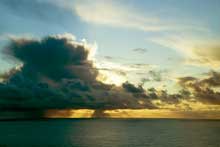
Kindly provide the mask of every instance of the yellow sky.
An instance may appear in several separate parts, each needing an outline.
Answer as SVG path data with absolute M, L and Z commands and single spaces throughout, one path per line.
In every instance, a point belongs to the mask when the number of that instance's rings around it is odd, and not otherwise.
M 220 111 L 207 111 L 209 110 L 203 111 L 176 111 L 160 109 L 155 110 L 143 109 L 126 109 L 106 110 L 100 110 L 84 109 L 72 110 L 74 109 L 62 110 L 58 110 L 52 109 L 54 110 L 49 110 L 45 113 L 45 117 L 48 118 L 91 118 L 95 117 L 112 118 L 166 118 L 185 119 L 220 119 Z M 93 114 L 98 113 L 95 115 Z

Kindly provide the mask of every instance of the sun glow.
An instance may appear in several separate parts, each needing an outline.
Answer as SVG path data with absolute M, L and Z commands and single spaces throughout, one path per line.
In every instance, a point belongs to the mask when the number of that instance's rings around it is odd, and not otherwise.
M 181 102 L 177 104 L 170 104 L 163 102 L 160 100 L 153 100 L 152 103 L 158 107 L 160 109 L 164 109 L 176 111 L 216 111 L 220 112 L 220 107 L 219 105 L 209 104 L 205 104 L 201 102 L 197 101 L 193 99 L 191 101 L 183 100 L 181 100 Z
M 116 63 L 104 61 L 98 61 L 100 62 L 95 61 L 95 65 L 99 70 L 99 74 L 97 78 L 97 80 L 102 82 L 106 84 L 114 84 L 118 86 L 119 86 L 123 83 L 127 81 L 126 77 L 126 73 L 124 73 L 131 70 L 131 69 L 122 65 Z
M 49 118 L 91 118 L 93 113 L 94 113 L 94 110 L 88 109 L 77 109 L 79 110 L 71 109 L 66 109 L 62 110 L 54 109 L 50 109 L 52 110 L 47 110 L 44 115 L 44 117 Z
M 60 110 L 54 109 L 52 110 L 47 110 L 45 113 L 44 117 L 49 118 L 94 118 L 98 117 L 103 118 L 149 118 L 173 118 L 178 119 L 176 118 L 185 119 L 220 119 L 220 110 L 218 111 L 190 111 L 176 111 L 164 109 L 125 109 L 105 110 L 99 110 L 86 109 L 82 109 L 74 110 L 76 109 Z M 100 115 L 95 115 L 95 114 L 98 110 L 99 112 Z
M 97 80 L 98 80 L 106 84 L 116 84 L 114 85 L 119 86 L 127 80 L 125 78 L 121 76 L 111 72 L 112 71 L 100 71 L 99 76 L 98 74 Z

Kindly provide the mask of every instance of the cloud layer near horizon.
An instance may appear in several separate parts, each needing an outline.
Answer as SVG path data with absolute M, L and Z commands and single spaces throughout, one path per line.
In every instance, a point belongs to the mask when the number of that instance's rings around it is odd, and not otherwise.
M 4 78 L 4 83 L 0 83 L 0 109 L 38 109 L 61 108 L 80 108 L 103 109 L 130 108 L 156 108 L 147 97 L 143 97 L 143 91 L 132 91 L 129 87 L 136 88 L 135 86 L 129 83 L 125 83 L 123 87 L 112 85 L 108 85 L 96 80 L 98 74 L 98 70 L 88 58 L 90 51 L 85 44 L 75 41 L 72 37 L 62 35 L 58 36 L 50 36 L 40 40 L 28 39 L 15 39 L 6 47 L 4 51 L 10 59 L 20 61 L 23 65 L 18 69 L 13 69 L 1 77 Z M 139 103 L 140 99 L 143 103 Z
M 120 87 L 112 84 L 105 84 L 97 79 L 100 70 L 94 65 L 93 60 L 89 59 L 90 53 L 92 50 L 85 43 L 77 42 L 73 36 L 69 35 L 57 35 L 55 36 L 50 36 L 40 39 L 13 39 L 7 47 L 5 47 L 4 52 L 9 60 L 19 61 L 22 65 L 19 67 L 12 69 L 0 77 L 3 81 L 0 85 L 0 109 L 77 109 L 94 109 L 98 110 L 115 109 L 153 109 L 166 108 L 166 105 L 173 105 L 177 107 L 184 100 L 189 102 L 198 101 L 207 104 L 219 105 L 219 94 L 218 89 L 220 86 L 219 81 L 220 77 L 218 72 L 211 72 L 208 76 L 208 78 L 202 79 L 194 77 L 180 77 L 178 83 L 183 88 L 177 94 L 170 94 L 164 89 L 160 90 L 153 88 L 145 90 L 142 85 L 136 86 L 128 82 L 123 83 Z M 190 110 L 190 105 L 187 104 L 186 108 Z M 155 103 L 155 101 L 159 102 L 161 103 Z

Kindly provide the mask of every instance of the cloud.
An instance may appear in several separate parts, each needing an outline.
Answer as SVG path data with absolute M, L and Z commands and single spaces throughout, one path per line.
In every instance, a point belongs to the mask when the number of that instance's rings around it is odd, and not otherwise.
M 195 100 L 203 103 L 212 104 L 219 104 L 219 92 L 214 90 L 220 85 L 218 72 L 210 72 L 205 79 L 200 79 L 192 77 L 183 77 L 179 79 L 179 83 L 183 89 L 173 94 L 168 93 L 165 89 L 160 89 L 150 88 L 146 90 L 142 87 L 144 84 L 135 85 L 129 82 L 122 83 L 122 85 L 107 84 L 100 81 L 98 79 L 100 72 L 93 59 L 89 59 L 89 55 L 91 50 L 91 45 L 88 45 L 83 42 L 76 41 L 75 37 L 70 35 L 70 34 L 50 36 L 40 39 L 26 39 L 28 38 L 13 39 L 10 44 L 4 48 L 4 52 L 10 60 L 15 60 L 22 64 L 18 67 L 13 69 L 0 76 L 3 80 L 0 84 L 0 109 L 7 110 L 30 110 L 61 109 L 95 109 L 93 117 L 108 116 L 105 112 L 105 110 L 125 109 L 160 109 L 158 108 L 177 109 L 185 109 L 190 110 L 192 109 L 190 104 L 182 104 L 183 101 L 190 101 Z M 109 70 L 106 66 L 107 71 Z
M 219 87 L 220 85 L 220 73 L 215 71 L 211 71 L 208 75 L 209 75 L 209 77 L 201 81 L 203 84 L 208 85 L 212 87 Z
M 202 64 L 206 64 L 215 66 L 219 66 L 220 64 L 220 43 L 216 43 L 214 44 L 209 44 L 205 45 L 207 44 L 202 45 L 204 44 L 199 44 L 192 50 L 193 52 L 197 57 L 199 59 L 196 61 Z
M 162 74 L 164 72 L 160 71 L 157 71 L 151 70 L 148 72 L 149 76 L 149 80 L 151 81 L 155 81 L 159 82 L 162 81 L 162 77 L 163 79 Z
M 100 1 L 96 1 L 92 3 L 88 1 L 77 1 L 74 6 L 74 10 L 80 18 L 86 22 L 97 24 L 105 25 L 109 26 L 122 27 L 132 28 L 147 31 L 157 31 L 163 29 L 165 29 L 165 27 L 152 25 L 158 23 L 159 20 L 156 18 L 151 17 L 153 18 L 148 17 L 147 19 L 138 14 L 135 14 L 133 10 L 125 7 L 119 6 L 119 4 L 116 4 L 111 1 L 106 2 Z
M 220 39 L 215 37 L 205 37 L 182 35 L 170 35 L 166 36 L 165 34 L 165 36 L 148 39 L 151 41 L 155 43 L 171 49 L 173 49 L 177 51 L 182 54 L 182 55 L 185 59 L 184 63 L 193 65 L 217 67 L 220 65 L 220 45 L 219 41 Z
M 111 116 L 103 110 L 95 110 L 93 114 L 92 115 L 93 118 L 107 118 Z
M 95 65 L 99 71 L 98 80 L 99 80 L 107 84 L 113 84 L 120 85 L 126 81 L 127 77 L 127 73 L 137 69 L 135 69 L 127 65 L 123 64 L 122 64 L 118 62 L 109 61 L 109 60 L 105 58 L 103 59 L 99 59 L 95 61 Z
M 186 90 L 191 93 L 192 97 L 193 98 L 204 103 L 211 104 L 220 105 L 220 94 L 219 90 L 220 86 L 220 73 L 215 71 L 211 71 L 208 75 L 208 77 L 204 78 L 186 77 L 179 78 L 179 84 Z
M 11 32 L 10 29 L 13 29 L 11 23 L 21 19 L 27 23 L 25 25 L 23 21 L 21 26 L 26 25 L 32 21 L 36 24 L 41 25 L 46 22 L 47 24 L 50 23 L 54 25 L 50 27 L 62 25 L 63 26 L 67 26 L 67 24 L 63 23 L 68 18 L 69 20 L 69 18 L 66 14 L 66 17 L 63 17 L 64 13 L 64 11 L 60 9 L 55 5 L 50 5 L 52 4 L 45 2 L 47 1 L 35 0 L 31 1 L 23 0 L 18 1 L 16 0 L 6 1 L 8 0 L 1 0 L 0 3 L 1 9 L 5 10 L 5 15 L 10 17 L 12 19 L 12 18 L 16 20 L 7 20 L 9 22 L 3 22 L 10 26 L 9 28 L 6 26 L 5 26 L 8 31 Z M 17 22 L 18 27 L 20 27 L 20 22 Z M 58 20 L 57 17 L 61 19 Z M 3 19 L 4 21 L 4 17 L 2 17 Z M 25 28 L 28 29 L 30 28 Z
M 185 91 L 179 91 L 178 93 L 174 94 L 170 94 L 165 90 L 158 90 L 154 88 L 150 88 L 146 90 L 143 88 L 141 84 L 137 86 L 135 86 L 132 84 L 128 82 L 126 82 L 122 85 L 125 90 L 131 93 L 134 97 L 139 98 L 146 98 L 151 100 L 152 101 L 159 101 L 164 103 L 161 105 L 177 104 L 181 103 L 181 101 L 185 99 L 187 95 L 188 94 L 183 92 Z M 142 103 L 141 99 L 139 101 L 139 103 Z M 161 106 L 159 105 L 155 105 L 159 107 Z
M 143 48 L 136 48 L 131 51 L 133 51 L 138 53 L 143 54 L 147 52 L 147 49 Z
M 205 107 L 206 111 L 197 110 L 193 111 L 176 111 L 168 110 L 160 109 L 162 110 L 154 109 L 150 109 L 152 110 L 146 109 L 140 109 L 136 110 L 132 109 L 128 109 L 104 110 L 98 110 L 96 111 L 94 116 L 94 111 L 92 110 L 83 109 L 79 110 L 47 110 L 45 117 L 50 118 L 85 118 L 98 117 L 119 118 L 174 118 L 187 119 L 185 118 L 192 119 L 219 119 L 220 117 L 219 112 L 219 108 L 213 112 L 211 108 L 216 107 L 212 105 L 211 107 L 210 107 L 211 109 Z
M 4 52 L 9 58 L 8 60 L 15 60 L 21 63 L 20 69 L 13 69 L 0 77 L 4 79 L 4 82 L 0 84 L 0 109 L 50 109 L 73 108 L 80 109 L 78 108 L 103 109 L 116 109 L 133 108 L 137 109 L 144 108 L 157 108 L 148 99 L 140 96 L 136 97 L 131 93 L 127 91 L 124 87 L 105 84 L 97 80 L 99 72 L 95 66 L 93 60 L 89 60 L 89 56 L 91 49 L 83 42 L 77 42 L 73 36 L 64 34 L 64 35 L 49 36 L 41 39 L 13 39 L 9 45 L 5 47 Z M 140 99 L 142 103 L 139 102 Z
M 126 28 L 133 29 L 141 31 L 156 31 L 154 32 L 163 31 L 186 30 L 207 31 L 205 30 L 208 30 L 200 25 L 190 24 L 178 23 L 180 24 L 172 23 L 175 21 L 166 20 L 162 19 L 157 15 L 151 12 L 147 14 L 128 5 L 124 3 L 110 0 L 108 1 L 95 0 L 92 2 L 88 0 L 78 0 L 74 1 L 68 0 L 47 0 L 46 2 L 48 2 L 52 4 L 63 8 L 71 11 L 75 14 L 79 16 L 81 20 L 88 23 L 98 25 L 102 25 L 112 27 Z M 39 0 L 37 1 L 41 2 L 46 3 L 44 2 L 46 1 Z
M 146 92 L 140 84 L 138 87 L 137 87 L 132 84 L 128 82 L 124 83 L 123 83 L 122 87 L 128 92 L 132 93 L 132 95 L 138 98 L 138 97 L 145 98 L 149 98 L 147 94 L 146 93 Z
M 115 58 L 111 56 L 104 56 L 105 59 L 109 60 L 113 60 Z

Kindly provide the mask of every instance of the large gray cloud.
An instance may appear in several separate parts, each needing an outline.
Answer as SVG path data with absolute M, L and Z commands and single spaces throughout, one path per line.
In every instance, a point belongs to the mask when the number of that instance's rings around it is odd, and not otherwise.
M 50 36 L 40 40 L 28 39 L 20 39 L 12 40 L 10 44 L 4 49 L 4 53 L 12 60 L 19 60 L 23 65 L 19 70 L 13 69 L 2 76 L 5 80 L 0 85 L 0 109 L 35 109 L 66 108 L 87 108 L 104 110 L 102 109 L 114 109 L 133 108 L 137 109 L 142 108 L 157 108 L 150 101 L 142 87 L 141 93 L 136 93 L 130 92 L 131 88 L 138 89 L 141 87 L 135 87 L 134 85 L 126 83 L 123 87 L 112 85 L 108 85 L 98 81 L 96 79 L 98 72 L 92 61 L 88 60 L 89 50 L 84 45 L 70 39 L 70 38 L 63 36 Z M 139 103 L 140 99 L 144 103 Z
M 10 44 L 4 49 L 4 53 L 8 58 L 8 60 L 15 60 L 23 64 L 20 68 L 14 68 L 2 75 L 1 78 L 5 80 L 0 84 L 0 109 L 9 110 L 26 110 L 65 109 L 79 109 L 83 108 L 96 110 L 94 116 L 98 117 L 104 113 L 104 110 L 111 109 L 157 109 L 159 105 L 151 103 L 154 100 L 159 100 L 167 104 L 180 104 L 182 99 L 195 99 L 205 103 L 219 104 L 220 93 L 213 88 L 218 88 L 220 85 L 219 79 L 220 75 L 218 72 L 211 72 L 208 77 L 204 79 L 200 79 L 193 77 L 185 77 L 179 78 L 179 83 L 182 87 L 182 90 L 175 94 L 170 94 L 165 90 L 159 90 L 152 88 L 145 90 L 142 86 L 143 84 L 136 86 L 128 82 L 123 83 L 122 86 L 109 85 L 96 80 L 99 73 L 98 69 L 94 65 L 92 60 L 88 60 L 88 58 L 90 51 L 84 44 L 77 42 L 66 36 L 51 36 L 40 39 L 18 39 L 12 40 Z
M 75 45 L 70 43 L 67 37 L 60 38 L 52 37 L 47 37 L 40 41 L 34 40 L 24 40 L 26 39 L 13 40 L 11 44 L 8 46 L 8 50 L 5 51 L 7 54 L 21 61 L 24 65 L 22 69 L 22 74 L 29 78 L 33 80 L 41 80 L 38 78 L 47 77 L 55 81 L 59 81 L 65 78 L 81 78 L 87 81 L 95 80 L 97 74 L 97 70 L 93 69 L 92 63 L 87 60 L 88 54 L 88 50 L 85 49 L 83 45 L 77 44 Z

